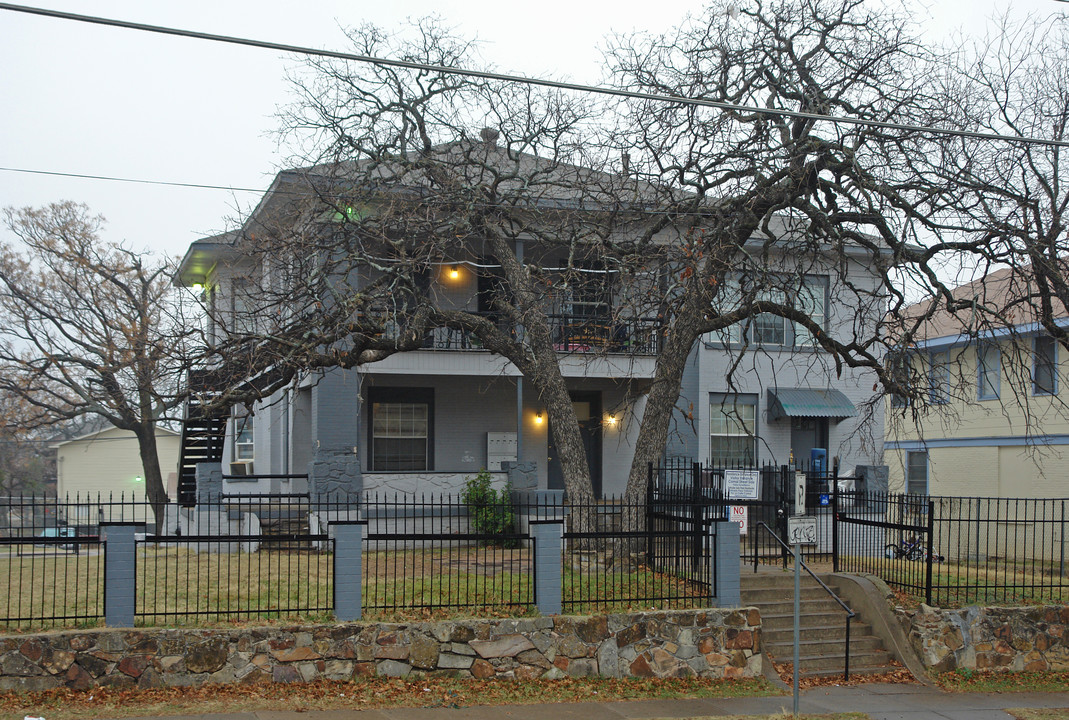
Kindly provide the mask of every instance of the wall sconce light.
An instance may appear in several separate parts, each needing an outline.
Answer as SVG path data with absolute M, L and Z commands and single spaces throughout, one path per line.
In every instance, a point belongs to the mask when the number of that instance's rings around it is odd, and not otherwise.
M 139 475 L 134 478 L 134 482 L 136 483 L 140 483 L 144 481 L 143 480 L 142 476 Z
M 449 267 L 449 275 L 450 279 L 456 280 L 460 277 L 460 273 L 459 268 L 455 265 Z
M 535 423 L 539 425 L 543 423 L 543 416 L 542 412 L 537 412 L 535 416 Z
M 615 426 L 617 422 L 617 418 L 616 414 L 609 414 L 606 419 L 606 423 L 610 426 Z

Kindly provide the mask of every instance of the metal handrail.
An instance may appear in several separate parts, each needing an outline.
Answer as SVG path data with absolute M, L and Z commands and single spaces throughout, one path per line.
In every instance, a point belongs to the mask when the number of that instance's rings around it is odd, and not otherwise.
M 817 576 L 801 558 L 795 554 L 793 549 L 788 545 L 763 521 L 759 521 L 758 526 L 763 527 L 779 545 L 783 547 L 794 559 L 840 606 L 847 613 L 844 655 L 844 680 L 849 680 L 850 636 L 851 621 L 857 614 L 825 583 Z M 754 567 L 754 572 L 757 573 L 757 555 L 755 552 Z

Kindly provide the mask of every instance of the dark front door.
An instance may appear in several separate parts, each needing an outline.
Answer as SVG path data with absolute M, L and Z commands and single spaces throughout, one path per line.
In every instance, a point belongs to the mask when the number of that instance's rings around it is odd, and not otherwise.
M 791 421 L 791 447 L 796 465 L 800 468 L 809 468 L 812 448 L 823 448 L 826 452 L 828 445 L 828 418 L 793 417 Z
M 570 396 L 579 423 L 580 431 L 590 472 L 594 496 L 600 498 L 602 490 L 602 469 L 601 465 L 602 449 L 601 397 L 599 392 L 572 392 Z M 548 445 L 548 488 L 553 489 L 564 489 L 563 472 L 553 439 L 552 426 L 550 426 Z

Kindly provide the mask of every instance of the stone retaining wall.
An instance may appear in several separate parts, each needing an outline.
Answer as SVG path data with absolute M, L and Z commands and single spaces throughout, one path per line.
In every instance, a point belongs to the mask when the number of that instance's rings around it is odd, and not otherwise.
M 761 675 L 760 618 L 756 608 L 653 612 L 579 617 L 562 616 L 512 620 L 486 619 L 406 624 L 370 623 L 227 629 L 131 629 L 70 631 L 0 637 L 0 690 L 39 690 L 59 687 L 86 688 L 98 685 L 124 687 L 188 686 L 208 683 L 309 681 L 321 678 L 342 680 L 369 675 L 398 676 L 442 675 L 482 678 L 546 678 L 587 675 L 654 677 L 752 677 Z
M 957 668 L 1017 671 L 1069 670 L 1069 606 L 1004 608 L 972 606 L 955 610 L 944 610 L 923 605 L 916 611 L 897 610 L 911 643 L 925 665 L 938 672 L 950 671 Z

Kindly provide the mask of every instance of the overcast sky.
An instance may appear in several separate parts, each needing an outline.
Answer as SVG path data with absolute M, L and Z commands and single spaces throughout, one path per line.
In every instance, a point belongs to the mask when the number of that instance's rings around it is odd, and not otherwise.
M 242 188 L 265 188 L 285 156 L 276 148 L 274 109 L 290 99 L 283 73 L 299 59 L 268 51 L 0 11 L 0 167 Z M 698 12 L 704 3 L 680 0 L 542 0 L 538 2 L 392 0 L 182 0 L 176 3 L 130 0 L 27 0 L 26 4 L 77 13 L 318 48 L 347 50 L 340 28 L 367 21 L 396 28 L 406 19 L 436 12 L 448 23 L 483 40 L 482 55 L 504 72 L 562 78 L 594 85 L 600 77 L 598 48 L 608 33 L 668 29 L 688 12 Z M 180 255 L 193 239 L 225 230 L 239 211 L 259 199 L 256 194 L 25 174 L 0 170 L 0 206 L 37 206 L 68 199 L 86 203 L 107 219 L 106 237 L 160 252 Z M 983 31 L 985 18 L 1006 4 L 992 0 L 948 0 L 915 6 L 934 40 L 956 30 L 972 36 Z M 1053 0 L 1015 0 L 1013 14 L 1046 16 L 1064 7 Z

